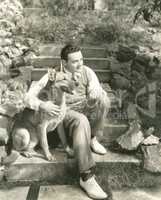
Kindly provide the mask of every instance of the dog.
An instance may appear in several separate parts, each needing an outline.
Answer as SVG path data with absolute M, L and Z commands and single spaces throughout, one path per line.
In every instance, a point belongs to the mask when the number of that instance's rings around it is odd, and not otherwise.
M 23 100 L 24 94 L 27 90 L 27 86 L 24 82 L 19 79 L 11 79 L 10 76 L 2 76 L 0 82 L 1 87 L 0 90 L 0 146 L 5 146 L 5 151 L 4 157 L 1 158 L 1 164 L 3 165 L 8 164 L 13 162 L 17 159 L 19 155 L 18 152 L 12 150 L 11 147 L 10 139 L 11 135 L 10 135 L 15 119 L 15 115 L 24 109 L 24 104 Z
M 27 157 L 32 157 L 34 154 L 34 149 L 38 143 L 39 143 L 45 157 L 48 161 L 55 160 L 55 158 L 49 150 L 49 147 L 47 139 L 47 133 L 52 131 L 57 128 L 60 139 L 63 145 L 65 150 L 70 157 L 74 156 L 73 150 L 67 145 L 67 141 L 64 130 L 62 122 L 65 116 L 66 112 L 66 106 L 65 93 L 74 94 L 75 88 L 78 84 L 73 75 L 69 72 L 63 70 L 59 71 L 54 69 L 48 70 L 48 75 L 49 79 L 47 84 L 39 96 L 39 98 L 44 100 L 49 105 L 53 103 L 60 106 L 60 115 L 57 117 L 53 117 L 41 110 L 37 111 L 32 110 L 27 108 L 22 112 L 19 120 L 15 124 L 14 130 L 12 134 L 12 140 L 14 149 L 20 152 Z

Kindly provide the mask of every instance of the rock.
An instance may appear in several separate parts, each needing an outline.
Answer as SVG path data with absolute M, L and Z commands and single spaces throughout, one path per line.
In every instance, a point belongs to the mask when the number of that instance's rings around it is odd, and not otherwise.
M 151 172 L 156 173 L 161 173 L 161 157 L 160 153 L 161 149 L 161 143 L 160 143 L 156 145 L 155 144 L 153 145 L 141 145 L 141 148 L 143 156 L 143 168 Z M 149 137 L 151 137 L 150 135 Z
M 134 94 L 140 89 L 145 86 L 148 82 L 148 78 L 146 77 L 145 73 L 143 73 L 133 70 L 131 74 L 131 82 L 133 90 L 133 94 Z
M 6 31 L 2 29 L 1 31 L 0 29 L 0 38 L 8 38 L 12 37 L 12 33 L 8 31 Z
M 154 34 L 158 31 L 154 28 L 150 27 L 146 30 L 150 33 L 153 34 Z
M 10 31 L 10 32 L 15 30 L 16 26 L 15 23 L 11 22 L 11 21 L 4 19 L 6 18 L 1 19 L 0 17 L 0 29 L 2 29 L 6 31 Z
M 146 145 L 154 145 L 159 144 L 159 139 L 161 139 L 153 135 L 151 135 L 149 136 L 141 142 L 143 143 L 141 144 Z
M 111 56 L 115 56 L 116 54 L 117 51 L 118 53 L 118 43 L 114 42 L 115 43 L 111 43 L 106 46 L 107 57 Z
M 0 56 L 0 61 L 3 65 L 3 70 L 4 72 L 8 72 L 9 68 L 11 67 L 12 63 L 11 59 L 7 56 L 8 55 L 3 54 L 1 55 Z
M 23 52 L 18 48 L 13 45 L 11 46 L 2 47 L 4 48 L 2 50 L 4 54 L 5 52 L 6 56 L 7 54 L 9 58 L 12 59 L 15 57 L 22 55 Z
M 127 62 L 135 58 L 136 54 L 135 50 L 134 49 L 127 46 L 125 46 L 119 45 L 118 51 L 116 55 L 117 60 L 121 62 Z
M 117 72 L 118 73 L 127 75 L 131 73 L 131 61 L 122 63 L 121 61 L 121 63 L 117 60 L 114 58 L 112 59 L 110 59 L 110 70 L 113 72 Z
M 153 41 L 154 41 L 161 44 L 161 33 L 155 33 L 152 37 Z
M 23 8 L 21 4 L 18 0 L 4 0 L 4 1 L 0 3 L 0 18 L 9 20 L 10 22 L 14 22 L 14 23 L 18 21 L 19 18 L 21 18 L 23 10 Z
M 95 0 L 94 2 L 94 6 L 95 10 L 106 11 L 108 11 L 108 4 L 106 0 Z
M 136 26 L 132 28 L 131 31 L 132 32 L 137 33 L 141 33 L 145 32 L 145 29 L 143 27 L 139 26 Z
M 17 56 L 13 58 L 12 61 L 12 66 L 13 68 L 17 68 L 21 66 L 25 66 L 25 61 L 23 56 Z
M 145 70 L 146 66 L 141 64 L 135 60 L 134 60 L 131 65 L 131 69 L 134 71 L 141 72 L 141 73 L 145 73 Z
M 140 130 L 141 126 L 140 125 L 137 121 L 132 121 L 134 122 L 130 123 L 129 129 L 127 130 L 125 134 L 121 135 L 117 140 L 118 144 L 124 149 L 129 150 L 136 150 L 141 143 L 144 139 L 144 137 L 142 131 Z
M 146 53 L 147 54 L 138 54 L 135 58 L 135 62 L 136 62 L 144 66 L 147 66 L 149 64 L 150 60 L 150 56 Z
M 116 89 L 129 89 L 131 86 L 130 80 L 125 77 L 125 76 L 115 73 L 114 72 L 113 77 L 111 83 L 112 87 Z
M 134 120 L 138 120 L 139 117 L 138 116 L 137 109 L 135 104 L 131 102 L 128 102 L 127 111 L 128 120 L 130 121 Z
M 13 44 L 13 39 L 9 38 L 0 38 L 0 45 L 1 47 L 10 46 Z
M 153 71 L 152 76 L 153 80 L 161 80 L 161 68 L 156 68 L 154 72 Z

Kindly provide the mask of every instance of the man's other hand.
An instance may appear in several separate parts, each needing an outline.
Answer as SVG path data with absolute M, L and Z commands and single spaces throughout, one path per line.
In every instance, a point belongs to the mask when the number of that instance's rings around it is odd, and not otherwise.
M 91 99 L 95 100 L 101 98 L 102 90 L 102 88 L 100 87 L 95 87 L 94 89 L 89 92 L 89 99 Z

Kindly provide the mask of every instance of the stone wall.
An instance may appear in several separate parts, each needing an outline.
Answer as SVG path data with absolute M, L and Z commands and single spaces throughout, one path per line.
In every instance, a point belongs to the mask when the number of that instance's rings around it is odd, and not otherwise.
M 111 75 L 110 85 L 114 90 L 119 92 L 122 104 L 120 108 L 127 112 L 128 120 L 134 120 L 132 119 L 140 120 L 144 127 L 154 126 L 160 130 L 161 126 L 160 124 L 161 108 L 161 102 L 160 104 L 161 96 L 161 39 L 161 31 L 153 28 L 144 28 L 136 27 L 131 31 L 135 32 L 141 31 L 141 34 L 144 34 L 146 38 L 150 38 L 143 45 L 135 44 L 111 44 L 107 49 L 108 55 L 106 56 L 110 58 L 111 66 Z
M 28 62 L 30 57 L 35 55 L 33 47 L 34 45 L 34 41 L 30 38 L 23 37 L 20 33 L 23 17 L 23 8 L 21 4 L 18 0 L 5 0 L 0 3 L 0 74 L 8 74 L 12 77 L 18 76 L 20 72 L 18 69 L 19 66 L 22 66 L 26 64 L 30 64 Z
M 12 117 L 19 110 L 23 103 L 23 98 L 24 94 L 27 90 L 26 67 L 25 66 L 30 64 L 30 58 L 36 56 L 32 45 L 34 42 L 32 39 L 23 37 L 22 35 L 19 35 L 19 30 L 21 27 L 21 21 L 23 17 L 23 8 L 21 4 L 18 0 L 5 0 L 0 3 L 0 82 L 1 86 L 0 91 L 0 114 L 6 114 Z M 24 67 L 24 70 L 21 69 Z

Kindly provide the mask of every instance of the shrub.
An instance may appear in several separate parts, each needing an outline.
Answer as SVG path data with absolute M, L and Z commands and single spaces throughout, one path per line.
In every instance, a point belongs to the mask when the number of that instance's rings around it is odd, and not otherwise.
M 135 14 L 137 7 L 134 8 L 129 11 L 129 7 L 123 6 L 122 13 L 121 15 L 121 10 L 119 10 L 120 15 L 118 15 L 118 12 L 110 11 L 106 12 L 102 12 L 85 10 L 73 11 L 68 14 L 64 13 L 64 16 L 56 16 L 44 9 L 44 12 L 39 16 L 31 16 L 24 18 L 22 25 L 22 33 L 27 37 L 38 39 L 42 42 L 64 43 L 73 39 L 82 45 L 84 44 L 97 45 L 97 44 L 101 45 L 105 45 L 113 42 L 130 43 L 138 43 L 141 41 L 145 42 L 146 38 L 143 34 L 135 34 L 130 31 L 133 26 L 132 20 Z
M 136 23 L 136 21 L 141 17 L 139 16 L 143 17 L 143 19 L 151 24 L 156 26 L 160 26 L 161 24 L 161 16 L 160 11 L 161 13 L 161 0 L 147 0 L 144 4 L 143 3 L 137 11 L 134 18 L 134 23 Z

